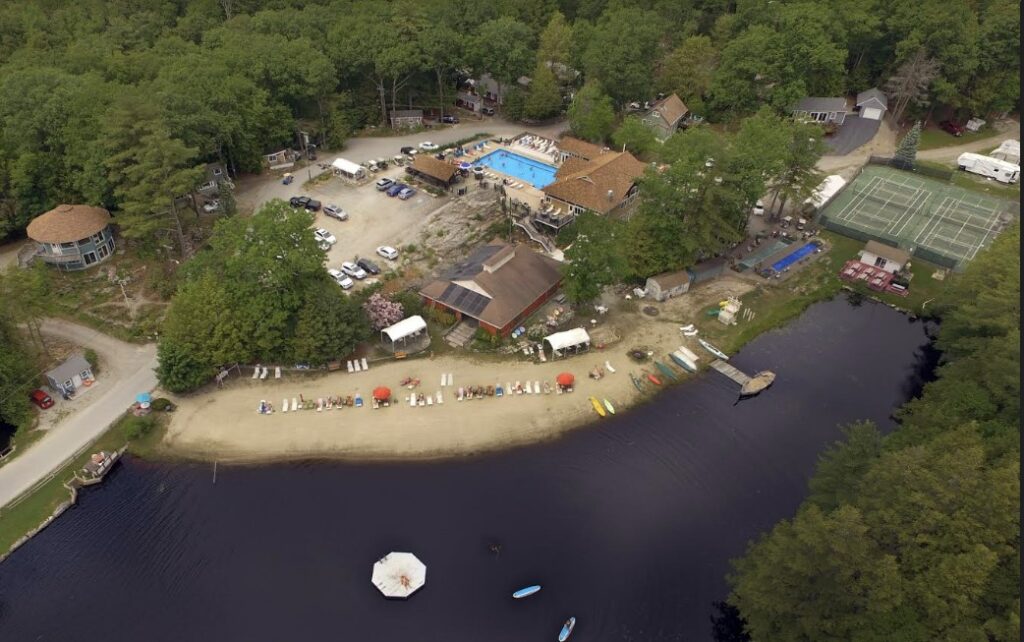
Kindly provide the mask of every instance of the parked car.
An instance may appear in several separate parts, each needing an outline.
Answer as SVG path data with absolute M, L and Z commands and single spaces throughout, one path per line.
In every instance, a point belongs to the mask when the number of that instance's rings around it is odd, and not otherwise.
M 401 191 L 407 188 L 409 186 L 399 182 L 395 182 L 391 187 L 387 189 L 386 193 L 389 197 L 393 197 L 398 195 Z
M 334 245 L 337 241 L 336 237 L 328 231 L 322 228 L 318 228 L 314 231 L 314 235 L 318 242 L 326 243 L 330 245 Z
M 203 205 L 203 211 L 207 213 L 211 213 L 217 211 L 220 207 L 219 200 L 213 200 L 208 202 Z
M 30 400 L 41 409 L 48 409 L 54 405 L 53 399 L 46 393 L 40 389 L 36 389 L 29 394 Z
M 361 258 L 355 263 L 366 272 L 371 275 L 377 275 L 381 273 L 380 268 L 371 260 L 365 258 Z
M 402 200 L 406 200 L 410 198 L 416 194 L 415 190 L 409 187 L 405 187 L 407 188 L 401 190 L 398 194 L 398 198 Z
M 351 289 L 354 285 L 354 281 L 339 270 L 330 267 L 327 271 L 330 276 L 344 289 Z
M 289 198 L 289 203 L 292 207 L 299 208 L 304 208 L 309 203 L 310 199 L 308 196 L 298 196 Z
M 328 204 L 323 208 L 324 214 L 340 221 L 346 221 L 349 217 L 348 213 L 335 204 Z
M 757 216 L 763 216 L 765 212 L 765 208 L 762 201 L 758 200 L 753 208 L 752 213 Z
M 409 146 L 405 146 L 400 149 L 401 153 L 405 155 L 413 156 L 419 152 L 415 147 Z
M 390 246 L 381 246 L 376 249 L 376 253 L 380 256 L 386 259 L 391 260 L 395 260 L 399 257 L 399 252 L 394 248 Z
M 454 115 L 445 115 L 441 117 L 441 122 L 447 124 L 457 124 L 460 122 L 458 117 Z
M 346 261 L 341 264 L 341 270 L 347 275 L 359 280 L 365 279 L 367 277 L 367 273 L 355 263 Z
M 493 108 L 489 107 L 483 107 L 481 110 L 482 114 L 489 116 L 493 116 L 495 115 L 495 111 Z
M 305 205 L 305 208 L 310 211 L 319 211 L 321 208 L 321 202 L 313 199 L 309 199 Z
M 965 130 L 965 125 L 953 120 L 946 120 L 939 123 L 940 128 L 950 134 L 956 137 L 961 137 Z
M 424 151 L 434 151 L 440 148 L 438 145 L 430 141 L 424 141 L 419 144 L 419 148 Z
M 382 178 L 375 182 L 376 190 L 381 191 L 385 191 L 395 184 L 395 180 L 388 178 Z

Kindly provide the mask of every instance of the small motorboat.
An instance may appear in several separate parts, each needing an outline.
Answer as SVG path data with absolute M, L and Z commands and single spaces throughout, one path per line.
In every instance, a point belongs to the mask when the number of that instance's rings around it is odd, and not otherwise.
M 683 369 L 693 373 L 697 373 L 697 367 L 694 361 L 684 354 L 677 350 L 673 352 L 669 355 L 672 360 Z
M 614 415 L 615 411 L 614 407 L 610 401 L 606 398 L 602 400 L 605 407 L 609 413 Z
M 615 373 L 615 370 L 610 363 L 610 361 L 606 361 L 605 364 L 605 369 L 610 373 Z
M 672 381 L 678 380 L 678 376 L 674 373 L 670 367 L 663 363 L 659 361 L 654 361 L 655 365 L 662 373 L 666 378 Z
M 715 356 L 725 361 L 729 360 L 729 356 L 710 343 L 703 339 L 698 339 L 698 341 L 702 347 Z
M 533 595 L 541 590 L 541 585 L 532 585 L 518 590 L 513 593 L 513 598 L 518 599 L 524 598 Z
M 564 642 L 568 639 L 572 632 L 576 623 L 576 617 L 570 617 L 564 624 L 559 634 L 558 639 L 559 642 Z
M 604 417 L 606 416 L 606 411 L 603 405 L 599 400 L 594 397 L 589 397 L 593 407 L 599 416 Z
M 656 385 L 661 385 L 661 381 L 658 377 L 653 374 L 649 373 L 646 373 L 646 376 L 649 381 Z

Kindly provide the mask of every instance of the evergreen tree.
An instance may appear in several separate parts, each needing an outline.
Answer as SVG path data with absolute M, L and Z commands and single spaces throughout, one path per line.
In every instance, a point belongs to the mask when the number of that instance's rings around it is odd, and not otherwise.
M 528 118 L 540 120 L 558 115 L 562 108 L 562 97 L 557 79 L 547 63 L 539 61 L 533 73 L 525 106 L 525 113 Z
M 895 159 L 899 161 L 906 166 L 911 166 L 915 163 L 921 128 L 920 121 L 917 121 L 901 141 L 895 153 Z

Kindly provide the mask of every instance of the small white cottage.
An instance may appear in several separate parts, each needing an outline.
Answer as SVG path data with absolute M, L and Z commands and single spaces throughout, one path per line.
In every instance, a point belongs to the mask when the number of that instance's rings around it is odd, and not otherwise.
M 687 292 L 689 288 L 691 279 L 689 273 L 685 270 L 673 272 L 668 272 L 653 276 L 647 279 L 645 287 L 647 294 L 658 301 L 664 301 L 672 297 Z
M 910 255 L 907 251 L 871 240 L 867 242 L 864 249 L 859 252 L 860 262 L 869 265 L 876 267 L 891 273 L 896 273 L 903 269 L 909 262 Z

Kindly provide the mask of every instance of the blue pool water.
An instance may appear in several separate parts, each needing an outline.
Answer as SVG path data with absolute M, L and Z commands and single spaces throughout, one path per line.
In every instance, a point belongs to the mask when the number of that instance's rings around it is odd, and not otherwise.
M 771 267 L 774 271 L 779 272 L 801 259 L 810 254 L 817 248 L 817 244 L 813 243 L 809 243 L 776 262 Z
M 506 150 L 497 150 L 486 155 L 477 160 L 474 164 L 486 166 L 511 177 L 530 184 L 539 189 L 553 183 L 555 179 L 556 168 L 552 166 L 520 155 Z

